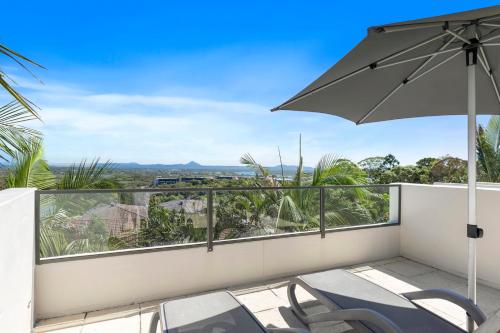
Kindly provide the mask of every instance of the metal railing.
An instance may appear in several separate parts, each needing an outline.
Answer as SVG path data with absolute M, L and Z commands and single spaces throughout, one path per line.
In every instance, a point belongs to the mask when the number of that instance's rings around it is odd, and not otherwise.
M 187 188 L 96 190 L 53 190 L 35 191 L 35 240 L 37 263 L 42 263 L 158 251 L 162 251 L 205 246 L 209 252 L 219 245 L 294 236 L 317 235 L 324 239 L 328 233 L 396 225 L 400 224 L 401 198 L 401 185 L 332 185 L 334 186 L 197 188 Z

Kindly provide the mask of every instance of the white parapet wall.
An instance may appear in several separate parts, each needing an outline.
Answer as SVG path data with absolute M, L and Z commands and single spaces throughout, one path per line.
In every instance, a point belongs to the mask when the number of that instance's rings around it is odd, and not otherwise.
M 401 254 L 406 257 L 465 277 L 467 273 L 467 240 L 466 235 L 467 213 L 467 188 L 463 185 L 430 185 L 402 184 L 402 195 L 401 202 L 402 206 L 401 227 Z M 477 240 L 477 275 L 480 282 L 500 289 L 500 262 L 498 257 L 500 253 L 500 187 L 494 186 L 483 187 L 479 184 L 477 192 L 477 220 L 479 227 L 483 228 L 485 232 L 484 238 Z
M 31 332 L 33 325 L 33 281 L 34 259 L 34 189 L 9 189 L 0 191 L 0 332 L 13 332 L 26 333 Z
M 36 309 L 38 318 L 47 318 L 122 305 L 183 295 L 294 274 L 360 263 L 399 255 L 399 225 L 329 233 L 322 239 L 319 234 L 269 239 L 219 245 L 215 245 L 213 252 L 207 252 L 206 247 L 123 255 L 40 264 L 36 268 Z

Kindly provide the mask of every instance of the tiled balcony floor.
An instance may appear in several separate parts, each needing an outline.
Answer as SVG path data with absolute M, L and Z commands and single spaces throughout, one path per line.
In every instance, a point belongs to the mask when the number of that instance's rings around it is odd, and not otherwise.
M 346 269 L 391 291 L 399 293 L 431 288 L 448 288 L 463 294 L 467 293 L 466 280 L 434 268 L 400 257 L 379 261 L 350 267 Z M 147 333 L 149 329 L 149 324 L 152 314 L 156 309 L 159 301 L 123 307 L 40 321 L 35 332 L 79 333 Z M 229 288 L 256 316 L 266 327 L 303 327 L 290 310 L 286 292 L 287 282 L 286 278 L 241 287 Z M 434 300 L 426 300 L 419 304 L 459 326 L 465 327 L 465 312 L 458 307 L 446 301 Z M 481 308 L 489 315 L 500 310 L 500 291 L 486 286 L 478 285 L 478 302 Z M 327 323 L 310 326 L 312 333 L 350 332 L 348 325 L 341 323 Z M 303 290 L 299 294 L 299 301 L 307 303 L 307 311 L 322 311 L 321 306 L 314 302 L 312 296 Z

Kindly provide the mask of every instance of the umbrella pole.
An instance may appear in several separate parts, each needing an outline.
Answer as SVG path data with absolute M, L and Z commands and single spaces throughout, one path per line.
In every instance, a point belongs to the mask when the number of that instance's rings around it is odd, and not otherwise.
M 477 55 L 477 47 L 466 51 L 466 55 L 468 76 L 468 223 L 467 227 L 468 245 L 468 297 L 476 304 L 476 238 L 471 236 L 469 230 L 477 228 L 476 215 L 476 77 Z M 474 323 L 468 314 L 467 316 L 467 331 L 471 333 L 474 329 Z

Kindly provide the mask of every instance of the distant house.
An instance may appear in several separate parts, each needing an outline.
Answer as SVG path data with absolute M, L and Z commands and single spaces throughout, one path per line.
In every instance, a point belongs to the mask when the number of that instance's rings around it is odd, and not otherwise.
M 156 177 L 154 181 L 153 182 L 153 186 L 168 185 L 172 185 L 181 182 L 187 183 L 202 182 L 210 180 L 213 180 L 213 177 L 193 176 L 188 177 L 182 176 L 184 177 L 179 177 L 175 178 L 171 177 Z M 233 178 L 229 178 L 227 179 L 231 179 Z
M 179 182 L 179 178 L 170 178 L 158 177 L 153 181 L 153 185 L 155 186 L 166 185 L 170 185 L 175 184 Z
M 92 221 L 97 219 L 103 223 L 111 236 L 119 236 L 126 233 L 139 231 L 141 220 L 148 218 L 148 211 L 146 206 L 119 204 L 100 204 L 85 213 L 80 217 L 76 218 L 73 222 L 74 225 L 81 228 L 89 225 Z
M 237 180 L 240 178 L 236 176 L 216 176 L 216 179 L 221 180 Z
M 183 210 L 185 215 L 185 222 L 190 223 L 196 228 L 206 228 L 207 224 L 207 203 L 205 200 L 193 199 L 183 199 L 179 200 L 173 200 L 161 203 L 160 204 L 161 207 L 168 209 L 172 211 L 179 211 Z
M 202 200 L 192 199 L 183 199 L 181 200 L 174 200 L 161 203 L 160 202 L 160 206 L 167 209 L 175 211 L 179 211 L 184 210 L 184 212 L 190 214 L 203 213 L 206 211 L 207 205 L 206 201 Z

